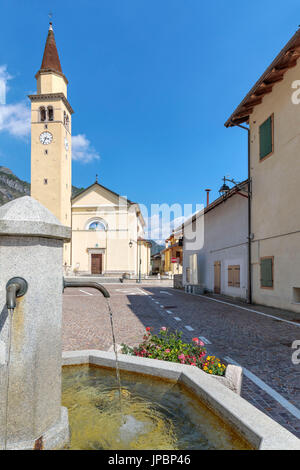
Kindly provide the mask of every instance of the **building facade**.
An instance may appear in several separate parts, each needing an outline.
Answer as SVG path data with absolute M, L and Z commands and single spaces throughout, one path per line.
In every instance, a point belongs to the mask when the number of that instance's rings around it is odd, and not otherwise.
M 231 127 L 245 123 L 249 124 L 249 170 L 252 186 L 251 213 L 251 258 L 252 302 L 300 312 L 300 207 L 299 200 L 300 168 L 299 159 L 300 137 L 300 102 L 299 98 L 300 62 L 300 31 L 298 30 L 227 121 L 225 125 Z
M 67 99 L 67 88 L 68 82 L 62 71 L 51 22 L 50 24 L 41 67 L 36 75 L 37 83 L 37 93 L 29 96 L 31 103 L 31 195 L 51 211 L 62 224 L 73 228 L 71 243 L 65 243 L 63 261 L 66 273 L 72 272 L 96 275 L 112 275 L 144 276 L 150 273 L 151 266 L 150 253 L 151 243 L 144 239 L 144 229 L 145 223 L 138 204 L 132 202 L 96 182 L 72 198 L 72 185 L 71 170 L 72 160 L 71 137 L 71 118 L 73 111 Z
M 96 182 L 81 192 L 72 199 L 72 265 L 77 273 L 115 275 L 148 275 L 150 271 L 150 242 L 144 239 L 144 229 L 145 223 L 140 211 L 138 204 L 132 202 Z
M 233 188 L 228 194 L 217 199 L 184 223 L 183 262 L 183 284 L 189 292 L 200 293 L 206 292 L 220 294 L 244 300 L 248 299 L 248 235 L 247 198 L 246 194 Z
M 163 273 L 173 276 L 175 274 L 182 274 L 183 251 L 182 247 L 183 235 L 181 230 L 173 231 L 173 232 L 165 241 L 165 249 L 161 252 L 164 254 L 163 261 L 164 265 L 163 266 Z

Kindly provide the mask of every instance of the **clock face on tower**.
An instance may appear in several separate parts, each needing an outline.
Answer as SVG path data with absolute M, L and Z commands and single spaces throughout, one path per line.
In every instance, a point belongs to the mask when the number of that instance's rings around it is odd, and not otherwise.
M 53 139 L 53 137 L 51 133 L 47 131 L 48 132 L 42 132 L 40 135 L 40 141 L 43 145 L 47 145 L 51 143 Z

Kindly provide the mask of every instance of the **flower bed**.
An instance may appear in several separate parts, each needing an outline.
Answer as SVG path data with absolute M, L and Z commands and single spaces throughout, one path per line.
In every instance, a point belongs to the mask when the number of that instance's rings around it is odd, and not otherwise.
M 162 327 L 157 335 L 152 334 L 153 328 L 147 326 L 146 332 L 143 338 L 143 342 L 137 347 L 132 347 L 122 344 L 122 353 L 136 356 L 175 362 L 188 365 L 195 366 L 210 374 L 215 375 L 224 376 L 226 367 L 218 358 L 214 356 L 208 356 L 203 342 L 194 337 L 191 343 L 184 343 L 181 338 L 182 332 L 169 333 L 166 327 Z

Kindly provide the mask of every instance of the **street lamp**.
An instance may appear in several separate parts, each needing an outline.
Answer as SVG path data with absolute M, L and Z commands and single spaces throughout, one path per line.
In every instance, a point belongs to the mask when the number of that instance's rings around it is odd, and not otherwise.
M 237 182 L 233 179 L 229 179 L 224 176 L 223 179 L 223 184 L 219 190 L 220 196 L 226 197 L 226 195 L 230 192 L 232 188 L 229 187 L 226 183 L 226 181 L 232 183 L 236 188 L 236 192 L 245 197 L 251 197 L 251 180 L 247 180 L 247 181 L 241 183 Z M 239 191 L 243 191 L 247 193 L 247 195 L 244 194 Z
M 140 243 L 139 258 L 139 263 L 138 276 L 137 283 L 141 283 L 141 245 Z M 139 243 L 133 240 L 130 240 L 129 245 L 130 248 L 134 247 L 133 246 L 133 242 L 137 244 L 137 252 L 138 250 Z
M 226 179 L 225 177 L 223 178 L 224 182 L 220 189 L 219 190 L 220 195 L 222 196 L 226 196 L 226 195 L 230 190 L 229 186 L 227 185 L 226 184 Z

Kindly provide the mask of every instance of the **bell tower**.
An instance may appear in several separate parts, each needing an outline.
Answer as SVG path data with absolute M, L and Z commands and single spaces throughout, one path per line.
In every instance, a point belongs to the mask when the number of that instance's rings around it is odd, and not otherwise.
M 71 226 L 71 198 L 72 192 L 71 169 L 71 118 L 73 111 L 67 99 L 67 88 L 68 82 L 62 71 L 53 31 L 52 23 L 50 23 L 41 66 L 35 77 L 37 81 L 37 93 L 29 96 L 31 103 L 31 196 L 37 200 L 51 211 L 60 221 L 65 226 Z M 70 243 L 66 243 L 64 247 L 64 265 L 71 265 L 71 254 Z

